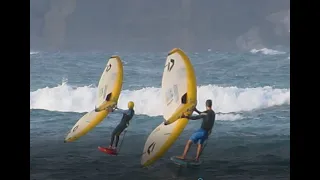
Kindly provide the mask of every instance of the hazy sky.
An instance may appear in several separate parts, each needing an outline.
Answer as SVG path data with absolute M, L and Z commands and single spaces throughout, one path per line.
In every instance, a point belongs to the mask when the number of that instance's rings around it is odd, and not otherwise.
M 204 51 L 208 49 L 228 51 L 239 50 L 245 50 L 256 48 L 280 46 L 289 47 L 290 27 L 290 0 L 164 0 L 158 1 L 144 0 L 30 0 L 30 37 L 32 49 L 57 50 L 94 50 L 117 51 L 167 51 L 177 46 L 186 50 Z

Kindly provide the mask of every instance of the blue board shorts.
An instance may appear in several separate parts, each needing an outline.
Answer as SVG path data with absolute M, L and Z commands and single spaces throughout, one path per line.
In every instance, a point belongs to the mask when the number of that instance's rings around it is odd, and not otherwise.
M 192 134 L 189 140 L 191 140 L 194 144 L 198 143 L 203 144 L 208 137 L 208 132 L 205 130 L 201 128 L 199 129 Z

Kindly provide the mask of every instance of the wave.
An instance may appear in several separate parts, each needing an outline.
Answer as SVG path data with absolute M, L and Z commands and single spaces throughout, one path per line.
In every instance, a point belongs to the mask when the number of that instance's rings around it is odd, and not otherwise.
M 217 112 L 229 113 L 232 112 L 232 114 L 227 114 L 217 115 L 217 120 L 234 120 L 243 118 L 240 113 L 241 112 L 281 105 L 285 104 L 290 105 L 290 89 L 275 89 L 268 86 L 264 87 L 250 88 L 226 87 L 221 87 L 213 85 L 198 86 L 198 108 L 200 111 L 205 109 L 204 104 L 207 99 L 213 99 L 213 109 Z M 52 88 L 48 87 L 42 88 L 32 92 L 30 92 L 30 109 L 42 109 L 51 111 L 70 112 L 75 112 L 79 113 L 91 111 L 94 107 L 97 88 L 93 86 L 74 87 L 69 85 L 64 81 L 62 84 Z M 136 114 L 141 114 L 151 116 L 158 116 L 162 115 L 162 104 L 160 94 L 160 88 L 152 87 L 148 87 L 137 90 L 122 90 L 117 107 L 125 109 L 128 101 L 134 101 Z
M 254 54 L 259 53 L 261 53 L 267 55 L 273 55 L 286 54 L 286 52 L 279 51 L 266 48 L 261 48 L 263 49 L 253 49 L 249 51 Z
M 34 51 L 30 51 L 30 55 L 38 54 L 39 52 Z

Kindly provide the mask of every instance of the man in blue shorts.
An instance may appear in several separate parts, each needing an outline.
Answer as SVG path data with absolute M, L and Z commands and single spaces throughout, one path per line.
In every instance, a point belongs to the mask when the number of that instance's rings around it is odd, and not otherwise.
M 196 144 L 197 143 L 198 143 L 197 152 L 195 160 L 198 161 L 203 147 L 203 144 L 208 137 L 211 133 L 211 131 L 214 125 L 215 119 L 215 113 L 212 109 L 212 100 L 208 99 L 207 101 L 206 99 L 206 111 L 202 112 L 199 112 L 196 108 L 195 111 L 200 115 L 185 117 L 187 116 L 182 116 L 182 118 L 187 118 L 191 120 L 195 120 L 202 119 L 202 121 L 201 128 L 194 132 L 188 141 L 186 145 L 183 153 L 182 156 L 180 156 L 176 157 L 184 160 L 189 150 L 192 143 Z

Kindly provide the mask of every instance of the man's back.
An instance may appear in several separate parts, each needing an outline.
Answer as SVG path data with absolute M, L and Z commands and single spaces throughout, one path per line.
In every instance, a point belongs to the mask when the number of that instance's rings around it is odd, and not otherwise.
M 203 119 L 201 126 L 201 128 L 207 131 L 211 131 L 214 125 L 215 119 L 215 113 L 212 109 L 208 109 L 210 110 L 207 110 L 201 113 L 200 115 L 202 115 Z
M 133 109 L 129 109 L 125 111 L 124 110 L 123 114 L 120 124 L 128 124 L 130 120 L 131 120 L 135 113 Z

